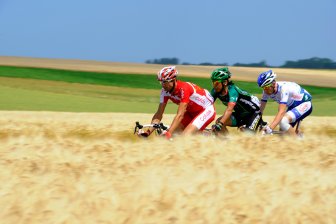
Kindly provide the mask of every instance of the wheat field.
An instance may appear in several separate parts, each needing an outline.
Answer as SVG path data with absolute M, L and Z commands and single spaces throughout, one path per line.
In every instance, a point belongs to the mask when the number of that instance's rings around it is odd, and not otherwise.
M 176 137 L 171 142 L 153 135 L 147 140 L 136 138 L 133 134 L 134 121 L 148 123 L 152 115 L 145 114 L 29 112 L 10 112 L 2 111 L 0 118 L 0 209 L 0 223 L 72 223 L 111 223 L 115 224 L 140 223 L 211 223 L 336 223 L 336 117 L 309 117 L 303 122 L 305 137 L 300 140 L 273 136 L 267 137 L 242 135 L 231 129 L 231 135 L 226 139 L 213 138 L 204 136 Z M 164 117 L 164 122 L 169 123 L 173 115 Z

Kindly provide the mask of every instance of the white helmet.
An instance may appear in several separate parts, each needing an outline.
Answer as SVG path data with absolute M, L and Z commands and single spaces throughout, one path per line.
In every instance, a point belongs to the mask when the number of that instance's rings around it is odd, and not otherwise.
M 169 67 L 165 67 L 160 70 L 157 75 L 158 75 L 157 78 L 160 81 L 170 81 L 177 77 L 178 71 L 177 71 L 175 66 L 167 66 Z
M 276 76 L 276 74 L 271 70 L 264 72 L 259 75 L 257 82 L 259 87 L 264 87 L 269 85 L 275 80 Z

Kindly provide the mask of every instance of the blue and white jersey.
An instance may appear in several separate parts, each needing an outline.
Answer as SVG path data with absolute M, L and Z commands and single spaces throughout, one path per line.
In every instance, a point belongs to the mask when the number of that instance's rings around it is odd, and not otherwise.
M 280 104 L 286 104 L 288 108 L 292 108 L 302 103 L 307 101 L 311 101 L 312 98 L 310 94 L 304 89 L 299 85 L 293 82 L 288 82 L 280 81 L 278 82 L 277 83 L 277 88 L 274 94 L 269 95 L 264 92 L 266 91 L 263 91 L 263 95 L 262 96 L 261 101 L 268 102 L 266 101 L 270 98 Z

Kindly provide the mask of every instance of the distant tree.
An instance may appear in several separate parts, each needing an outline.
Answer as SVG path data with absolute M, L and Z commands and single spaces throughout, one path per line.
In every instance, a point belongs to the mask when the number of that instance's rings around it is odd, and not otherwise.
M 213 64 L 215 63 L 204 62 L 203 63 L 199 63 L 198 65 L 207 66 L 226 66 L 229 64 L 225 63 L 217 63 Z
M 150 64 L 161 64 L 168 65 L 168 64 L 170 65 L 175 64 L 175 65 L 179 64 L 179 59 L 177 58 L 159 58 L 161 59 L 147 60 L 146 59 L 145 63 Z
M 296 61 L 286 61 L 284 65 L 278 67 L 289 68 L 305 68 L 326 69 L 336 69 L 336 62 L 335 62 L 328 58 L 322 58 L 315 57 L 308 59 L 304 59 Z M 179 63 L 179 59 L 174 57 L 175 58 L 163 58 L 150 60 L 146 60 L 145 63 L 150 64 L 176 65 L 180 64 Z M 247 67 L 277 67 L 268 65 L 266 61 L 264 60 L 258 63 L 236 63 L 232 65 L 234 66 Z M 226 63 L 215 63 L 205 62 L 197 64 L 193 63 L 185 62 L 181 63 L 184 65 L 192 65 L 213 66 L 228 66 L 228 64 Z
M 206 66 L 212 66 L 215 64 L 207 62 L 202 62 L 204 63 L 199 63 L 199 65 Z
M 241 63 L 237 63 L 233 64 L 233 66 L 246 67 L 269 67 L 271 66 L 267 65 L 266 61 L 262 60 L 264 61 L 262 61 L 258 63 L 251 63 L 247 64 Z
M 177 58 L 159 58 L 161 59 L 146 60 L 145 63 L 148 64 L 156 64 L 173 65 L 178 65 L 179 63 L 179 59 Z M 200 64 L 191 63 L 187 62 L 183 62 L 182 65 L 195 65 L 212 66 L 228 66 L 228 64 L 226 63 L 220 63 L 216 64 L 208 62 L 198 63 Z
M 325 69 L 335 69 L 336 67 L 336 62 L 335 62 L 328 58 L 322 58 L 315 57 L 308 59 L 304 59 L 296 61 L 286 61 L 284 65 L 283 65 L 279 67 L 288 68 L 306 68 Z

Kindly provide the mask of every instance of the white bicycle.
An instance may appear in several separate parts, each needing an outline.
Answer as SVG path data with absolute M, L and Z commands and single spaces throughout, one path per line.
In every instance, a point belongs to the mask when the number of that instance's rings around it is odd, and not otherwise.
M 134 130 L 134 134 L 138 134 L 136 135 L 141 136 L 142 133 L 145 133 L 145 130 L 143 129 L 147 129 L 146 130 L 151 127 L 155 129 L 154 131 L 156 135 L 160 135 L 170 127 L 163 124 L 164 123 L 154 124 L 149 124 L 141 125 L 137 120 Z
M 143 135 L 140 135 L 144 133 L 150 128 L 154 128 L 154 132 L 156 135 L 157 136 L 161 136 L 164 132 L 165 131 L 169 129 L 169 126 L 162 123 L 162 122 L 158 124 L 140 124 L 139 121 L 136 121 L 135 123 L 134 134 L 135 134 L 141 137 Z M 200 132 L 203 136 L 211 136 L 216 137 L 218 133 L 219 132 L 217 132 L 210 128 L 207 128 Z
M 262 135 L 273 135 L 284 136 L 288 133 L 286 131 L 278 130 L 273 130 L 272 132 L 268 133 L 265 132 L 264 129 L 265 128 L 267 127 L 267 122 L 263 122 L 260 126 L 259 133 L 260 131 Z M 303 132 L 302 134 L 299 130 L 300 125 L 302 121 L 303 120 L 298 120 L 297 124 L 295 126 L 295 132 L 297 136 L 298 137 L 302 138 L 303 136 Z

